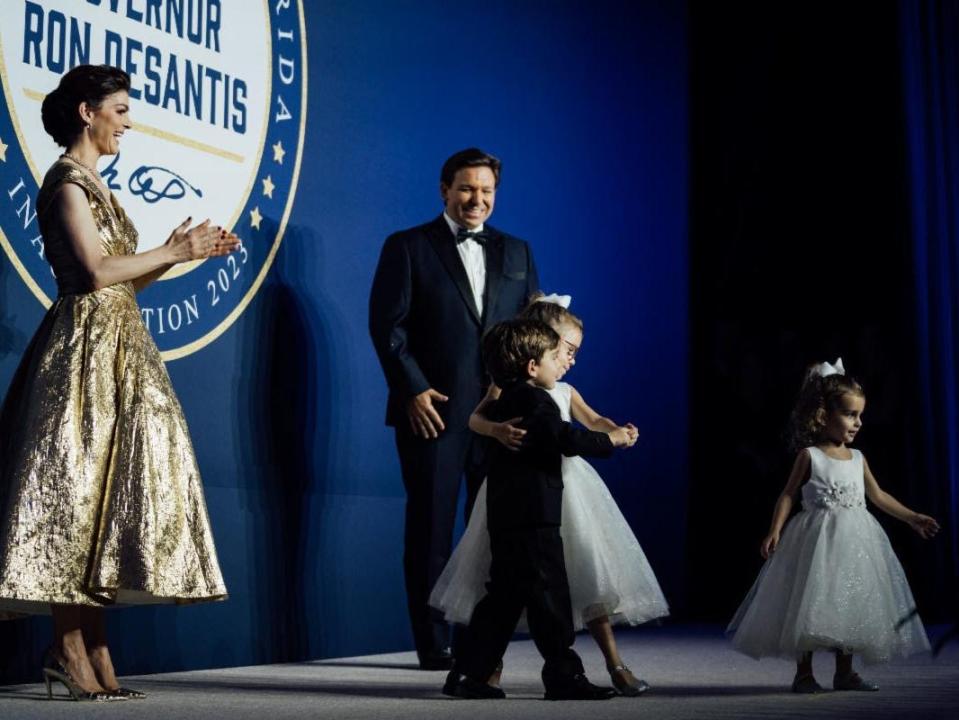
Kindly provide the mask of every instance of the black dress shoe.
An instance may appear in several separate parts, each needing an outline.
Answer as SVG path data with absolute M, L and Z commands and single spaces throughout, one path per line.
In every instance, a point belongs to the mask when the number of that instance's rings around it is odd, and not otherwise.
M 454 660 L 450 649 L 448 647 L 418 655 L 420 669 L 432 671 L 447 671 L 452 669 Z
M 451 670 L 442 689 L 443 694 L 453 697 L 468 699 L 505 699 L 505 693 L 500 688 L 476 681 L 462 674 L 455 670 Z
M 616 696 L 616 691 L 612 688 L 597 686 L 588 681 L 584 674 L 577 674 L 567 682 L 560 684 L 554 684 L 547 688 L 544 696 L 545 700 L 606 700 Z
M 797 673 L 793 681 L 791 688 L 792 692 L 798 694 L 817 694 L 823 692 L 823 689 L 815 679 L 812 674 L 805 674 L 801 675 Z

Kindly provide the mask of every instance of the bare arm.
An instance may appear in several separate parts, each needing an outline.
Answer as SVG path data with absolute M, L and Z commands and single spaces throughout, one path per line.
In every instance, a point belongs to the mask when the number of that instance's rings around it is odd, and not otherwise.
M 492 437 L 491 426 L 496 424 L 485 417 L 485 411 L 492 402 L 499 398 L 501 391 L 495 384 L 491 384 L 488 389 L 487 393 L 477 406 L 469 417 L 468 426 L 474 432 L 488 437 Z
M 940 528 L 937 521 L 931 517 L 917 513 L 906 507 L 890 494 L 880 488 L 866 461 L 863 456 L 865 493 L 869 500 L 882 511 L 908 524 L 922 537 L 928 539 L 935 535 Z
M 105 256 L 100 246 L 97 227 L 85 192 L 75 184 L 67 183 L 57 193 L 52 202 L 53 221 L 69 244 L 88 277 L 90 286 L 95 290 L 114 284 L 132 280 L 173 263 L 175 258 L 167 245 L 130 256 Z
M 638 438 L 638 431 L 631 422 L 621 426 L 609 418 L 601 415 L 588 405 L 575 387 L 570 386 L 571 394 L 571 406 L 570 410 L 572 418 L 590 430 L 611 433 L 624 429 L 629 439 L 625 446 L 630 448 Z
M 134 288 L 138 292 L 151 284 L 162 276 L 167 271 L 174 266 L 171 262 L 163 265 L 157 269 L 143 275 L 133 280 Z
M 571 414 L 574 419 L 585 427 L 591 430 L 605 432 L 615 431 L 620 426 L 607 417 L 602 416 L 588 405 L 577 390 L 571 386 Z
M 485 411 L 492 402 L 499 398 L 501 391 L 495 384 L 491 384 L 486 395 L 470 416 L 468 425 L 472 431 L 485 436 L 494 438 L 510 450 L 518 450 L 522 444 L 522 440 L 527 431 L 517 426 L 523 418 L 513 418 L 500 423 L 489 420 L 485 415 Z
M 760 551 L 763 557 L 767 558 L 774 553 L 779 541 L 782 529 L 789 516 L 800 488 L 809 476 L 811 465 L 809 453 L 804 450 L 798 453 L 786 484 L 775 504 L 769 532 L 762 542 Z
M 52 202 L 53 222 L 69 244 L 80 264 L 86 272 L 91 287 L 96 290 L 120 283 L 160 274 L 174 264 L 188 260 L 208 257 L 214 254 L 225 254 L 233 249 L 236 243 L 226 239 L 225 235 L 207 221 L 191 229 L 188 220 L 176 229 L 164 245 L 146 252 L 123 256 L 110 256 L 103 253 L 99 240 L 99 234 L 85 192 L 74 183 L 66 183 L 55 195 Z
M 238 236 L 234 233 L 221 230 L 208 257 L 217 257 L 229 254 L 238 248 L 244 253 L 248 252 L 243 248 Z M 173 267 L 175 263 L 169 263 L 151 272 L 137 278 L 133 282 L 136 292 L 140 291 L 151 284 Z M 174 241 L 178 233 L 183 226 L 176 229 L 167 240 L 168 244 Z

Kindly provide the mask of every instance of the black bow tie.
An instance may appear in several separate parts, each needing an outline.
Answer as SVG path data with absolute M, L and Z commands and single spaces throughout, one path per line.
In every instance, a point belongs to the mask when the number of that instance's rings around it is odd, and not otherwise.
M 461 227 L 457 229 L 456 238 L 456 242 L 459 243 L 469 239 L 471 239 L 482 245 L 486 243 L 489 237 L 488 233 L 485 231 L 479 231 L 471 230 Z

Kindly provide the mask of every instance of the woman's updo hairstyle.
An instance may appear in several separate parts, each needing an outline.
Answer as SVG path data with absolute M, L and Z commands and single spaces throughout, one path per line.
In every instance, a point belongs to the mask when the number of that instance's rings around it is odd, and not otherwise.
M 823 377 L 813 372 L 813 365 L 808 371 L 791 415 L 787 435 L 790 450 L 796 452 L 822 441 L 828 415 L 842 407 L 842 399 L 845 394 L 852 394 L 864 397 L 864 390 L 858 381 L 843 374 L 834 374 Z
M 583 332 L 583 321 L 572 313 L 568 309 L 557 303 L 541 299 L 547 297 L 543 292 L 537 292 L 531 296 L 530 301 L 524 310 L 520 313 L 520 317 L 537 320 L 545 323 L 554 329 L 564 325 L 571 325 Z
M 57 87 L 44 98 L 41 109 L 42 122 L 45 130 L 59 146 L 69 147 L 83 130 L 83 122 L 79 113 L 79 106 L 83 101 L 92 108 L 99 108 L 106 97 L 120 91 L 130 91 L 130 76 L 122 70 L 108 65 L 79 65 L 62 76 Z

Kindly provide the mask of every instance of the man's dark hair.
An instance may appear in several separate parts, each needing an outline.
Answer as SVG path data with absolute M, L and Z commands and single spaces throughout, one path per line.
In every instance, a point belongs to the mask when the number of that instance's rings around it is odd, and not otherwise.
M 485 335 L 482 342 L 483 358 L 487 369 L 496 385 L 503 387 L 528 378 L 527 367 L 530 360 L 541 362 L 546 353 L 557 348 L 561 337 L 547 324 L 535 319 L 520 318 L 501 322 L 492 327 Z
M 493 173 L 495 180 L 495 184 L 498 188 L 500 177 L 501 161 L 496 157 L 477 148 L 469 148 L 460 151 L 449 157 L 442 166 L 440 179 L 442 184 L 447 187 L 451 187 L 456 174 L 460 169 L 468 167 L 489 167 Z

